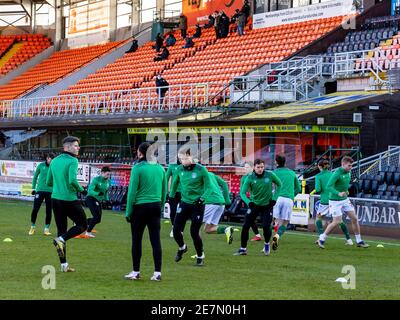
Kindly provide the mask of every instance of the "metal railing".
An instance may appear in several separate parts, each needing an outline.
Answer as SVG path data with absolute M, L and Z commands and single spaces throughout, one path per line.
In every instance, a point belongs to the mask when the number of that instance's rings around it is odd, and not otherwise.
M 352 181 L 357 178 L 357 174 L 361 179 L 364 175 L 369 174 L 375 175 L 379 173 L 378 172 L 382 171 L 387 167 L 393 166 L 396 167 L 400 167 L 400 146 L 389 146 L 388 150 L 374 155 L 363 159 L 358 162 L 354 163 L 351 175 L 352 175 Z
M 37 117 L 71 116 L 78 115 L 126 114 L 135 113 L 156 113 L 176 111 L 204 106 L 205 102 L 214 103 L 208 99 L 214 92 L 218 92 L 225 85 L 216 83 L 197 83 L 195 84 L 183 84 L 166 87 L 153 87 L 125 90 L 66 95 L 60 95 L 52 97 L 47 97 L 0 101 L 0 119 L 13 119 Z M 223 103 L 229 98 L 229 92 L 223 90 L 219 97 L 218 103 Z M 164 97 L 158 94 L 159 90 L 168 89 Z

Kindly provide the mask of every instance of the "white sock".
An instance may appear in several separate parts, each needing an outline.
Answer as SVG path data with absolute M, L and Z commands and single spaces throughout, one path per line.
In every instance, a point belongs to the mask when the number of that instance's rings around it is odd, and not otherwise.
M 161 272 L 156 272 L 156 271 L 153 273 L 154 274 L 152 275 L 156 277 L 161 276 Z
M 360 234 L 355 234 L 355 238 L 357 243 L 361 242 L 362 241 L 361 236 Z
M 61 235 L 59 238 L 62 242 L 66 243 L 65 242 L 65 241 L 62 237 Z
M 64 263 L 63 264 L 62 262 L 61 267 L 64 269 L 68 267 L 68 262 Z
M 261 238 L 261 235 L 259 234 L 254 235 Z
M 200 257 L 197 255 L 195 256 L 198 258 L 204 259 L 205 258 L 204 251 Z
M 326 240 L 327 236 L 325 233 L 322 233 L 319 238 L 319 240 L 324 241 Z
M 268 245 L 267 244 L 269 245 L 269 243 L 264 242 L 264 245 Z
M 140 271 L 133 271 L 134 276 L 136 276 L 140 274 Z
M 248 249 L 246 248 L 242 248 L 241 246 L 240 250 L 242 250 L 246 251 Z
M 184 250 L 186 248 L 186 244 L 185 244 L 181 247 L 179 247 L 179 250 Z

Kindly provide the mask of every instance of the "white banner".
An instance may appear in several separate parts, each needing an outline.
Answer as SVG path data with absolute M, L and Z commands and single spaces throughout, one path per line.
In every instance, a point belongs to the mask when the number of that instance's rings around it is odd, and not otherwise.
M 332 0 L 334 1 L 325 2 L 317 4 L 299 7 L 285 10 L 281 10 L 256 14 L 253 17 L 253 28 L 256 29 L 270 27 L 287 24 L 295 23 L 312 20 L 332 17 L 353 14 L 357 11 L 353 5 L 353 0 Z
M 33 179 L 34 172 L 37 166 L 41 162 L 20 161 L 16 161 L 0 160 L 0 176 L 27 179 L 27 181 Z M 89 165 L 79 163 L 78 168 L 77 177 L 78 181 L 87 184 L 89 181 Z
M 308 225 L 309 214 L 310 210 L 310 195 L 308 194 L 299 194 L 295 197 L 294 201 L 294 205 L 291 217 L 290 224 L 299 225 Z

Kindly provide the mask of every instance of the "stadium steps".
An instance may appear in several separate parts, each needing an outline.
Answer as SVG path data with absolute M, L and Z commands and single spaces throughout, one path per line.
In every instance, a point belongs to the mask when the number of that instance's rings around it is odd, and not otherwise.
M 12 56 L 18 52 L 24 45 L 23 43 L 16 43 L 11 46 L 5 54 L 1 57 L 0 62 L 0 69 L 5 65 L 6 65 L 8 61 L 12 58 Z

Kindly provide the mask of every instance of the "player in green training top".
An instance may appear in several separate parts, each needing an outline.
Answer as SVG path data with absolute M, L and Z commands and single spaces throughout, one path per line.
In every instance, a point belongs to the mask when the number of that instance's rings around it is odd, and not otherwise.
M 51 222 L 52 214 L 52 206 L 51 199 L 52 187 L 47 186 L 46 182 L 48 170 L 51 162 L 54 157 L 54 153 L 49 153 L 45 158 L 45 162 L 40 163 L 36 168 L 32 182 L 32 195 L 34 195 L 34 202 L 32 211 L 31 216 L 31 227 L 28 234 L 31 235 L 35 234 L 36 219 L 42 203 L 45 199 L 46 209 L 45 226 L 44 231 L 44 235 L 48 236 L 51 235 L 49 228 Z
M 95 237 L 92 232 L 95 226 L 101 222 L 102 210 L 102 201 L 107 201 L 108 199 L 109 180 L 111 175 L 111 171 L 109 167 L 103 167 L 99 176 L 95 177 L 91 182 L 88 188 L 88 195 L 86 199 L 86 203 L 92 214 L 92 218 L 89 218 L 87 222 L 88 226 L 87 230 L 83 238 L 93 238 Z
M 70 239 L 84 232 L 87 228 L 87 219 L 83 208 L 77 196 L 77 192 L 80 192 L 86 196 L 87 192 L 77 181 L 78 162 L 77 158 L 80 149 L 79 144 L 80 141 L 78 137 L 69 136 L 63 139 L 64 152 L 52 160 L 47 177 L 47 185 L 53 187 L 52 198 L 53 208 L 55 220 L 57 227 L 57 233 L 58 237 L 54 239 L 53 243 L 55 246 L 60 259 L 62 272 L 71 272 L 76 271 L 70 267 L 66 259 L 66 242 Z M 75 223 L 67 232 L 68 224 L 68 217 Z
M 172 183 L 169 198 L 174 198 L 176 194 L 178 185 L 181 184 L 181 189 L 182 199 L 176 214 L 173 231 L 175 240 L 179 247 L 174 261 L 179 262 L 182 258 L 183 254 L 187 252 L 187 246 L 184 241 L 183 233 L 186 222 L 189 218 L 192 221 L 190 231 L 196 251 L 196 265 L 200 266 L 204 265 L 204 260 L 205 256 L 203 250 L 203 243 L 199 232 L 203 221 L 205 206 L 205 198 L 207 193 L 210 188 L 210 178 L 207 170 L 204 166 L 195 163 L 189 148 L 184 151 L 180 151 L 179 156 L 181 160 L 182 164 L 179 168 L 176 176 Z
M 275 158 L 277 169 L 273 171 L 279 178 L 282 182 L 282 187 L 278 198 L 273 210 L 273 216 L 275 220 L 278 227 L 279 225 L 278 232 L 274 234 L 273 238 L 272 249 L 276 250 L 278 247 L 279 238 L 283 235 L 290 221 L 293 208 L 294 204 L 294 199 L 297 194 L 301 192 L 301 188 L 300 183 L 294 171 L 289 169 L 290 168 L 285 167 L 286 159 L 283 155 L 277 155 Z
M 226 234 L 227 243 L 231 244 L 233 240 L 233 234 L 234 230 L 233 227 L 218 225 L 221 217 L 225 210 L 225 206 L 231 203 L 229 195 L 229 189 L 228 185 L 225 180 L 218 176 L 213 173 L 209 172 L 210 180 L 210 184 L 211 188 L 209 189 L 205 199 L 205 209 L 203 222 L 205 223 L 204 227 L 204 231 L 209 234 L 213 233 L 222 234 Z
M 260 215 L 262 219 L 264 238 L 264 246 L 263 251 L 266 256 L 270 254 L 270 243 L 271 234 L 272 210 L 275 203 L 275 198 L 279 195 L 282 184 L 280 180 L 273 172 L 264 170 L 265 166 L 264 161 L 260 159 L 256 159 L 254 163 L 254 171 L 252 175 L 248 176 L 240 193 L 243 200 L 248 206 L 250 208 L 245 216 L 241 234 L 241 248 L 234 255 L 247 255 L 247 244 L 249 236 L 249 231 L 250 227 L 254 222 L 256 218 Z M 273 184 L 277 187 L 274 196 L 272 189 Z M 249 199 L 246 194 L 248 190 L 251 194 Z
M 179 204 L 181 200 L 181 189 L 179 184 L 174 198 L 169 198 L 169 196 L 167 196 L 167 201 L 169 205 L 170 209 L 170 219 L 172 226 L 171 233 L 170 231 L 170 236 L 172 239 L 173 235 L 173 227 L 177 209 Z M 169 188 L 172 182 L 172 181 L 176 176 L 177 170 L 181 163 L 178 156 L 178 162 L 169 164 L 166 174 L 166 178 L 168 186 Z
M 124 277 L 129 280 L 135 280 L 140 279 L 140 262 L 142 254 L 142 240 L 144 231 L 147 226 L 153 251 L 154 269 L 154 273 L 150 280 L 157 281 L 161 281 L 162 251 L 160 237 L 160 227 L 161 211 L 165 203 L 167 190 L 167 185 L 165 171 L 163 167 L 153 160 L 152 150 L 150 143 L 144 142 L 139 145 L 137 153 L 139 161 L 132 167 L 128 192 L 126 210 L 126 220 L 131 224 L 132 244 L 132 251 L 133 271 Z
M 315 192 L 320 194 L 320 199 L 318 207 L 315 221 L 316 229 L 319 235 L 324 232 L 323 221 L 323 217 L 328 221 L 333 220 L 329 213 L 329 191 L 327 187 L 328 182 L 332 174 L 329 170 L 329 160 L 319 160 L 318 166 L 320 173 L 316 175 L 315 180 L 315 190 L 311 194 Z M 349 232 L 345 223 L 342 220 L 339 225 L 345 235 L 346 239 L 345 245 L 353 245 Z M 318 239 L 315 243 L 318 244 Z
M 341 162 L 341 167 L 333 173 L 328 182 L 327 187 L 329 191 L 329 213 L 332 215 L 333 221 L 329 224 L 324 233 L 321 234 L 318 241 L 318 245 L 321 249 L 325 248 L 324 244 L 328 235 L 342 220 L 343 214 L 346 214 L 351 219 L 353 231 L 355 235 L 357 246 L 365 248 L 370 247 L 361 239 L 360 228 L 354 207 L 348 198 L 348 190 L 351 178 L 350 172 L 351 172 L 353 161 L 352 157 L 344 156 Z

